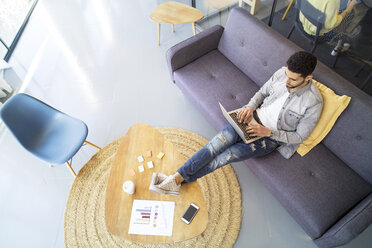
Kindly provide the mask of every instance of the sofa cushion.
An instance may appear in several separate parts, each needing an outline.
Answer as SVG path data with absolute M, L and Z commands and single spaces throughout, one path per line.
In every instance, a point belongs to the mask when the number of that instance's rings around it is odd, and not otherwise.
M 315 127 L 306 140 L 299 145 L 297 152 L 302 156 L 306 155 L 311 149 L 321 142 L 324 138 L 330 131 L 334 125 L 337 119 L 342 113 L 348 105 L 351 99 L 351 98 L 345 95 L 340 96 L 334 93 L 334 91 L 323 84 L 313 80 L 313 82 L 317 87 L 322 95 L 323 101 L 323 107 L 322 112 L 317 123 Z
M 301 226 L 313 239 L 320 237 L 327 229 L 333 225 L 372 191 L 372 187 L 361 177 L 351 169 L 330 151 L 323 144 L 319 144 L 308 153 L 305 158 L 295 153 L 289 160 L 284 160 L 278 152 L 274 152 L 266 156 L 245 161 L 249 167 L 258 178 L 272 191 L 274 195 Z
M 225 57 L 218 51 L 218 50 L 214 50 L 191 63 L 174 72 L 174 78 L 177 85 L 183 92 L 203 114 L 212 125 L 218 130 L 222 128 L 227 123 L 220 110 L 218 102 L 220 101 L 227 110 L 233 110 L 247 104 L 249 100 L 259 88 L 255 83 L 237 68 Z
M 286 60 L 295 52 L 301 50 L 298 46 L 288 40 L 272 29 L 264 23 L 251 15 L 242 8 L 234 8 L 229 17 L 217 49 L 242 71 L 252 79 L 255 83 L 261 87 L 272 75 L 276 71 L 280 68 L 285 65 Z

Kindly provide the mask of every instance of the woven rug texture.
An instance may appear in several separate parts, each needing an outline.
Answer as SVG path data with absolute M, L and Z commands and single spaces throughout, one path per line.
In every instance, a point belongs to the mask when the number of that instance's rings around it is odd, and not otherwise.
M 201 234 L 191 239 L 180 242 L 164 244 L 144 244 L 128 241 L 112 235 L 108 231 L 105 224 L 105 208 L 106 188 L 112 164 L 121 139 L 119 138 L 106 146 L 98 152 L 82 167 L 71 188 L 66 207 L 64 224 L 65 246 L 70 248 L 85 247 L 89 248 L 98 247 L 108 247 L 112 248 L 119 247 L 192 247 L 233 247 L 239 233 L 240 229 L 242 214 L 240 187 L 235 173 L 231 165 L 227 165 L 200 179 L 197 182 L 200 186 L 205 199 L 208 210 L 208 224 L 206 230 Z M 186 160 L 190 157 L 207 143 L 207 140 L 194 133 L 180 129 L 174 128 L 157 128 L 168 140 L 172 142 Z

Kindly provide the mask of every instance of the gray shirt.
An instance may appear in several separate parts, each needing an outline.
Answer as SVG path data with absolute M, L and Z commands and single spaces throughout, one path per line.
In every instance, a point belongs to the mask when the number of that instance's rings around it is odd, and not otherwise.
M 300 143 L 301 143 L 309 136 L 316 124 L 322 111 L 323 101 L 322 97 L 319 91 L 312 81 L 312 80 L 305 86 L 289 94 L 280 111 L 277 123 L 277 130 L 272 130 L 272 134 L 271 138 L 277 141 L 281 144 L 277 149 L 284 157 L 288 159 L 294 154 Z M 286 80 L 285 67 L 283 67 L 275 72 L 272 77 L 268 80 L 252 98 L 246 106 L 252 107 L 254 109 L 272 104 L 277 98 L 283 95 L 287 91 L 286 84 Z

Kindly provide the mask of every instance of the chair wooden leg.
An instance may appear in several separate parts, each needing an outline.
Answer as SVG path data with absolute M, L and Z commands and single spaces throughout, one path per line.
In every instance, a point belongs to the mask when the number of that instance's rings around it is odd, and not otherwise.
M 294 1 L 295 0 L 291 0 L 291 1 L 288 6 L 282 18 L 282 21 L 284 21 L 286 17 L 286 16 L 290 9 Z
M 86 140 L 83 142 L 94 147 L 100 150 L 101 149 L 103 149 L 94 144 Z
M 70 171 L 73 175 L 75 178 L 76 176 L 76 174 L 72 168 L 69 162 L 66 162 L 66 164 Z
M 245 0 L 244 2 L 248 4 L 250 7 L 250 14 L 253 15 L 254 15 L 256 11 L 257 1 L 258 0 Z M 243 7 L 243 0 L 239 0 L 239 7 Z
M 66 165 L 69 169 L 71 173 L 72 173 L 75 178 L 76 176 L 76 174 L 71 165 L 67 160 Z M 94 147 L 100 150 L 101 148 L 94 144 L 90 142 L 85 140 L 84 143 L 85 143 Z
M 251 6 L 250 14 L 253 15 L 254 15 L 256 11 L 257 1 L 258 0 L 251 0 L 250 6 Z
M 160 23 L 158 23 L 157 27 L 158 25 L 158 44 L 160 47 Z

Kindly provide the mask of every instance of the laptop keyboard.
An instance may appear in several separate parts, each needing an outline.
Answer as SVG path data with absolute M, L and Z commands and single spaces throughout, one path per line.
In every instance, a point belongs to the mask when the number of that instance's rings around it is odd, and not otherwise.
M 229 114 L 234 121 L 243 132 L 244 135 L 247 141 L 248 140 L 258 137 L 257 136 L 253 136 L 248 134 L 246 130 L 246 129 L 248 126 L 248 125 L 244 123 L 240 123 L 238 120 L 237 116 L 237 112 L 233 112 Z

